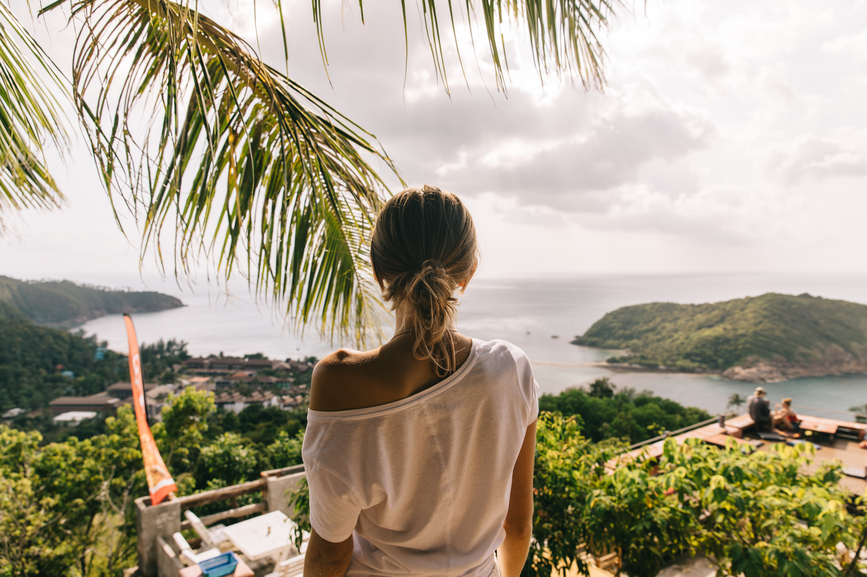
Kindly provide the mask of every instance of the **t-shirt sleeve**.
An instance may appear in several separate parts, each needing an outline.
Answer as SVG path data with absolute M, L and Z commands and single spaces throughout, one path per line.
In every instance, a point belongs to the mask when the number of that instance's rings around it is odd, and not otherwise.
M 537 420 L 539 413 L 539 405 L 538 400 L 540 388 L 539 384 L 532 375 L 531 371 L 531 379 L 529 385 L 530 390 L 529 394 L 530 398 L 528 416 L 526 424 L 528 426 Z
M 513 353 L 515 359 L 518 379 L 521 392 L 527 405 L 527 416 L 525 425 L 528 426 L 537 420 L 539 413 L 539 405 L 538 400 L 540 388 L 533 374 L 532 367 L 528 358 L 523 351 L 516 347 Z
M 350 537 L 356 525 L 361 509 L 353 492 L 345 483 L 329 472 L 317 466 L 307 466 L 307 480 L 309 488 L 310 504 L 310 522 L 317 534 L 327 541 L 334 543 L 342 542 Z

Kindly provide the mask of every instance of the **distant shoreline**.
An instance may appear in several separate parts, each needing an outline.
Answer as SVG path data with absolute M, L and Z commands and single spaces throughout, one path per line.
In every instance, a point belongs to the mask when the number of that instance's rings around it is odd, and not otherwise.
M 153 291 L 114 290 L 92 285 L 79 284 L 64 280 L 58 281 L 24 281 L 0 275 L 0 318 L 11 319 L 26 319 L 45 328 L 71 329 L 107 315 L 126 313 L 157 312 L 185 307 L 184 303 L 176 297 Z
M 746 382 L 758 384 L 779 383 L 801 378 L 816 378 L 867 375 L 867 362 L 856 359 L 839 359 L 836 363 L 825 361 L 798 364 L 785 361 L 756 361 L 747 367 L 735 366 L 721 372 L 717 371 L 690 370 L 667 366 L 653 366 L 625 363 L 612 363 L 605 361 L 575 365 L 570 365 L 555 363 L 536 363 L 553 366 L 581 366 L 602 368 L 617 373 L 653 373 L 675 375 L 713 376 L 737 382 Z M 586 345 L 577 345 L 593 348 Z

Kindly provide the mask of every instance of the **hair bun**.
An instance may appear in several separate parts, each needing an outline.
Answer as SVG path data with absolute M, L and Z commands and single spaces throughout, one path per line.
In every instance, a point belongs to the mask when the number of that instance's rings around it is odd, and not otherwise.
M 419 188 L 406 189 L 392 197 L 380 211 L 372 234 L 370 253 L 373 270 L 386 302 L 391 302 L 393 310 L 404 302 L 403 312 L 415 339 L 413 353 L 417 359 L 430 359 L 438 376 L 443 377 L 455 371 L 456 351 L 451 332 L 455 324 L 457 300 L 454 292 L 463 288 L 473 275 L 477 261 L 477 247 L 476 232 L 469 212 L 456 196 L 429 184 Z
M 418 271 L 418 275 L 426 277 L 436 274 L 448 275 L 448 274 L 443 263 L 436 259 L 429 259 L 424 261 Z

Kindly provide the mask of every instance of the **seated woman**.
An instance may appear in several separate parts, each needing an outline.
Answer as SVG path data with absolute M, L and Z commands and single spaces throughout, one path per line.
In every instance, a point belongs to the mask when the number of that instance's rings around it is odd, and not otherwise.
M 781 406 L 774 412 L 773 417 L 774 428 L 778 429 L 785 434 L 793 436 L 799 436 L 800 430 L 799 425 L 800 421 L 796 413 L 791 408 L 792 398 L 784 398 L 781 402 Z

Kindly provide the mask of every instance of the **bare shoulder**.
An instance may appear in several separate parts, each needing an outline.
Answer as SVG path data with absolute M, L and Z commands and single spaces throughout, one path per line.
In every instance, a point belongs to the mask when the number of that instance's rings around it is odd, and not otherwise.
M 375 351 L 362 352 L 348 349 L 340 349 L 323 358 L 316 364 L 312 376 L 310 403 L 310 409 L 321 411 L 331 411 L 344 410 L 347 398 L 352 397 L 357 384 L 365 379 L 366 368 L 375 357 Z

